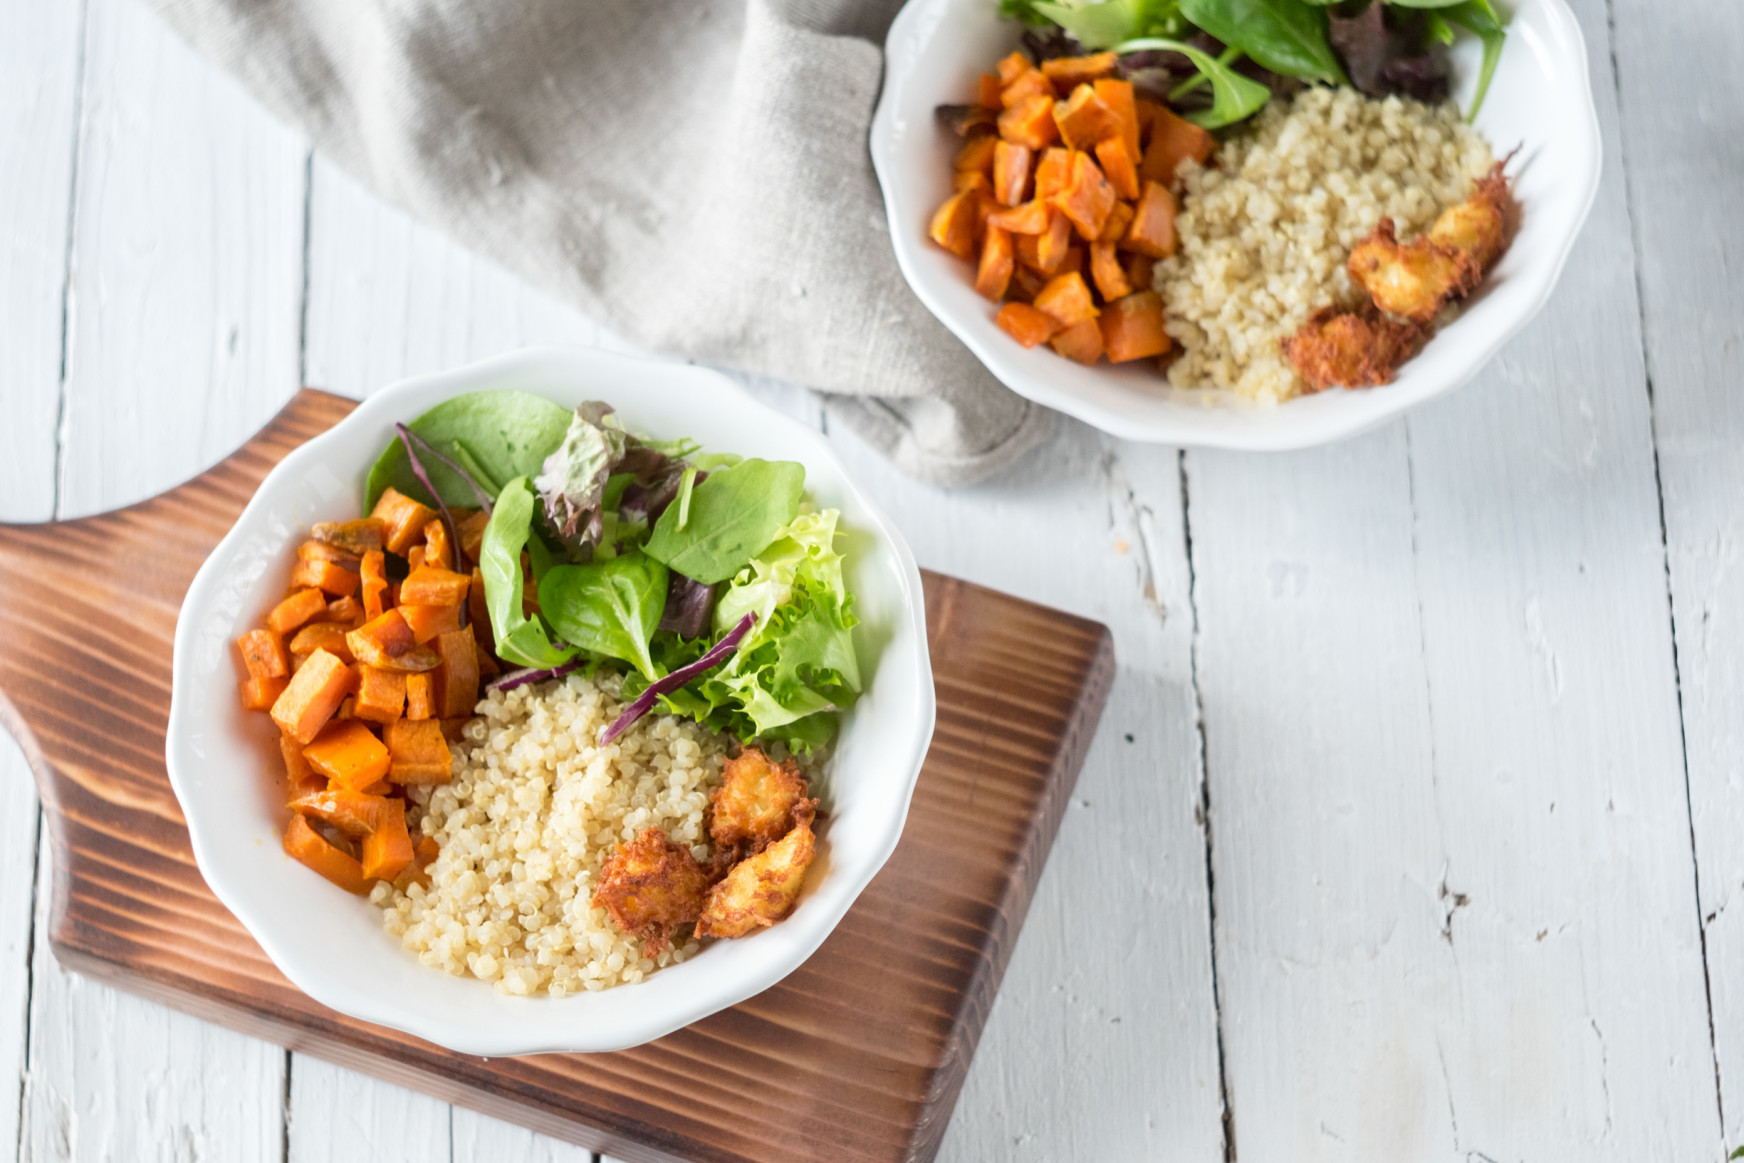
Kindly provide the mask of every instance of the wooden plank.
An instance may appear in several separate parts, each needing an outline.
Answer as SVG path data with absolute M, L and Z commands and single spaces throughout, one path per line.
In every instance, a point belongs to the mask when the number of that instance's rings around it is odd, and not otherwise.
M 268 464 L 350 407 L 337 397 L 306 391 L 252 443 L 192 483 L 124 511 L 59 525 L 0 527 L 0 638 L 15 644 L 0 656 L 1 712 L 41 748 L 31 764 L 43 785 L 56 866 L 65 876 L 47 930 L 61 961 L 193 1011 L 469 1105 L 632 1158 L 756 1159 L 779 1153 L 829 1160 L 932 1158 L 1098 719 L 1114 664 L 1106 627 L 934 574 L 923 574 L 932 658 L 940 696 L 937 731 L 897 853 L 818 952 L 775 988 L 649 1045 L 614 1054 L 482 1060 L 441 1051 L 407 1036 L 346 1020 L 316 1005 L 279 975 L 199 879 L 160 764 L 173 614 L 191 574 L 243 505 Z M 77 657 L 79 685 L 43 684 L 44 662 L 83 634 L 93 645 Z
M 895 477 L 881 458 L 850 434 L 835 437 L 838 451 L 878 498 L 928 567 L 1014 588 L 1020 595 L 1107 623 L 1119 644 L 1120 664 L 1105 721 L 1087 762 L 1030 917 L 1030 932 L 1017 949 L 941 1155 L 963 1160 L 1016 1156 L 1068 1160 L 1163 1158 L 1205 1162 L 1224 1158 L 1203 829 L 1199 821 L 1201 781 L 1190 659 L 1192 620 L 1176 452 L 1120 442 L 1063 419 L 1054 437 L 1020 467 L 983 486 L 947 493 Z
M 1744 531 L 1738 499 L 1744 495 L 1744 400 L 1738 389 L 1744 382 L 1744 230 L 1735 202 L 1744 182 L 1744 160 L 1729 128 L 1744 122 L 1744 79 L 1728 57 L 1744 39 L 1744 8 L 1685 1 L 1653 5 L 1617 4 L 1615 50 L 1622 124 L 1622 158 L 1630 192 L 1661 483 L 1694 834 L 1725 1143 L 1744 1143 L 1744 909 L 1730 909 L 1744 887 L 1744 800 L 1738 795 L 1738 773 L 1744 769 L 1744 733 L 1738 726 L 1744 692 L 1744 574 L 1738 567 Z
M 295 385 L 302 246 L 302 146 L 168 31 L 144 6 L 122 0 L 92 0 L 88 10 L 71 283 L 61 497 L 63 513 L 108 508 L 161 488 L 234 447 Z M 29 1083 L 24 1106 L 24 1155 L 32 1159 L 134 1158 L 147 1143 L 167 1156 L 237 1159 L 280 1157 L 284 1054 L 276 1049 L 66 973 L 40 939 L 33 960 Z
M 1469 388 L 1369 437 L 1330 449 L 1268 459 L 1193 453 L 1187 456 L 1209 762 L 1223 1031 L 1241 1158 L 1715 1158 L 1718 1146 L 1657 519 L 1622 185 L 1614 167 L 1551 308 Z M 1617 141 L 1602 4 L 1581 4 L 1608 145 Z

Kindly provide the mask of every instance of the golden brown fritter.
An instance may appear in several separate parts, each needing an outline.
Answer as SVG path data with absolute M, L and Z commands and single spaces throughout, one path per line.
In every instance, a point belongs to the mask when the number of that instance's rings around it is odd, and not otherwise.
M 805 873 L 815 854 L 815 839 L 808 820 L 797 825 L 781 839 L 734 865 L 723 880 L 710 889 L 695 931 L 698 937 L 742 937 L 782 920 L 792 909 L 803 886 Z
M 1314 313 L 1302 327 L 1282 344 L 1285 354 L 1314 391 L 1334 386 L 1349 388 L 1376 386 L 1390 383 L 1398 366 L 1417 353 L 1434 332 L 1432 326 L 1422 323 L 1400 322 L 1389 319 L 1366 301 L 1356 312 L 1329 306 Z
M 1471 196 L 1465 201 L 1444 211 L 1426 235 L 1434 243 L 1469 254 L 1478 264 L 1480 275 L 1488 270 L 1506 249 L 1509 242 L 1509 228 L 1513 202 L 1504 172 L 1505 159 L 1495 163 L 1488 175 L 1479 181 Z
M 1347 266 L 1350 276 L 1369 293 L 1375 304 L 1384 311 L 1420 323 L 1429 323 L 1446 300 L 1467 294 L 1481 279 L 1482 269 L 1478 261 L 1468 252 L 1435 242 L 1425 235 L 1407 244 L 1398 243 L 1392 218 L 1382 217 L 1375 229 L 1353 247 Z
M 653 955 L 669 947 L 672 933 L 679 925 L 695 921 L 702 911 L 709 878 L 687 847 L 671 843 L 658 827 L 642 830 L 633 841 L 619 846 L 603 863 L 591 903 L 606 909 L 623 932 L 642 937 L 646 954 Z
M 807 798 L 808 782 L 791 759 L 777 766 L 760 750 L 750 746 L 724 766 L 722 784 L 711 797 L 709 832 L 719 858 L 729 864 L 744 856 L 757 854 L 790 832 L 802 819 L 808 823 L 815 813 L 817 800 Z

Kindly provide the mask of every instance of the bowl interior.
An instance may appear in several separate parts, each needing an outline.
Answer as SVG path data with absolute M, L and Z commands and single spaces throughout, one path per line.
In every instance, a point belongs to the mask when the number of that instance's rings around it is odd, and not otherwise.
M 898 262 L 917 295 L 1009 388 L 1128 439 L 1248 449 L 1299 448 L 1354 434 L 1469 379 L 1546 300 L 1598 187 L 1600 148 L 1580 30 L 1562 0 L 1520 0 L 1494 79 L 1476 124 L 1498 155 L 1521 148 L 1510 170 L 1523 211 L 1520 233 L 1479 294 L 1384 390 L 1331 391 L 1273 406 L 1252 404 L 1229 393 L 1175 390 L 1148 364 L 1083 368 L 1044 347 L 1024 350 L 994 325 L 995 307 L 973 291 L 973 267 L 932 245 L 924 233 L 932 212 L 950 193 L 951 160 L 958 143 L 934 121 L 935 106 L 965 101 L 978 75 L 1019 44 L 1017 24 L 999 19 L 994 0 L 911 0 L 893 26 L 887 45 L 886 85 L 872 130 L 873 159 L 882 185 Z M 1457 99 L 1469 108 L 1481 53 L 1475 39 L 1463 38 L 1454 47 Z
M 269 475 L 232 531 L 202 567 L 184 603 L 178 626 L 168 756 L 170 778 L 187 819 L 197 859 L 208 882 L 293 982 L 331 1007 L 465 1052 L 496 1055 L 551 1050 L 606 1050 L 644 1042 L 771 986 L 815 950 L 895 846 L 930 735 L 933 703 L 918 572 L 901 538 L 849 480 L 820 435 L 756 402 L 725 377 L 702 369 L 589 351 L 547 350 L 512 356 L 458 372 L 404 382 L 375 395 L 336 428 L 294 452 Z M 382 930 L 377 908 L 337 890 L 284 856 L 279 843 L 285 816 L 275 731 L 266 716 L 239 709 L 234 640 L 279 599 L 298 544 L 312 522 L 356 516 L 364 473 L 392 435 L 392 426 L 455 394 L 482 389 L 532 391 L 569 406 L 594 397 L 613 403 L 630 429 L 663 437 L 692 436 L 712 450 L 804 462 L 809 495 L 822 506 L 839 508 L 853 540 L 847 575 L 862 622 L 856 633 L 866 673 L 866 693 L 847 715 L 825 778 L 830 819 L 799 906 L 786 921 L 749 939 L 716 942 L 690 961 L 659 971 L 642 983 L 560 999 L 506 997 L 487 984 L 426 968 Z

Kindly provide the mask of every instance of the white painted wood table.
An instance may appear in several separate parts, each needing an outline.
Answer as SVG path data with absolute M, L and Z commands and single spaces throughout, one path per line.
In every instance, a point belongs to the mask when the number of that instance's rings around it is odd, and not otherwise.
M 1593 216 L 1550 308 L 1470 387 L 1354 443 L 1291 456 L 1239 456 L 1128 445 L 1069 422 L 1025 466 L 981 487 L 947 493 L 903 480 L 847 433 L 835 444 L 904 528 L 923 564 L 1108 622 L 1117 637 L 1120 678 L 949 1131 L 949 1160 L 1716 1161 L 1744 1136 L 1744 907 L 1744 696 L 1744 144 L 1744 5 L 1686 0 L 1579 0 L 1608 160 Z M 359 396 L 391 380 L 539 341 L 613 343 L 592 324 L 387 208 L 324 163 L 167 32 L 136 0 L 0 0 L 0 521 L 84 515 L 156 493 L 231 451 L 304 382 Z M 584 1160 L 587 1153 L 69 977 L 37 939 L 50 875 L 32 785 L 15 746 L 0 736 L 0 1160 Z M 768 399 L 829 429 L 829 413 L 796 388 L 754 383 Z

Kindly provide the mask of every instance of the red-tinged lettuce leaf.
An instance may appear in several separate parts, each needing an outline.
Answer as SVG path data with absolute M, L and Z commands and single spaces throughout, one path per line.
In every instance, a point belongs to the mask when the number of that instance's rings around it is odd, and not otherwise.
M 667 602 L 657 629 L 677 633 L 680 637 L 693 639 L 705 635 L 711 626 L 718 587 L 698 582 L 676 571 L 669 571 Z
M 1396 9 L 1374 0 L 1362 12 L 1350 17 L 1341 17 L 1335 9 L 1329 13 L 1329 40 L 1344 62 L 1349 79 L 1358 90 L 1372 97 L 1399 94 L 1434 104 L 1448 99 L 1450 76 L 1447 56 L 1427 35 L 1426 17 L 1421 11 Z

